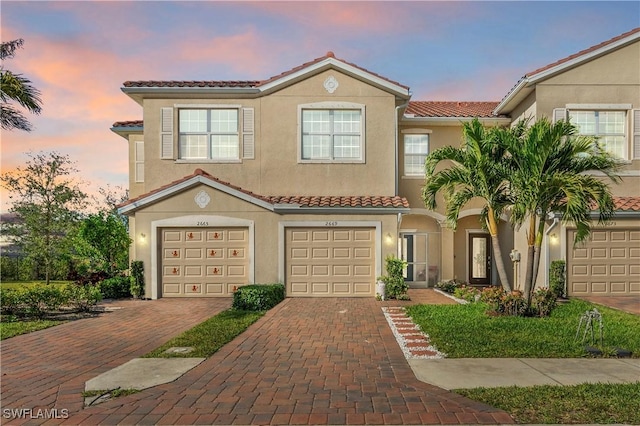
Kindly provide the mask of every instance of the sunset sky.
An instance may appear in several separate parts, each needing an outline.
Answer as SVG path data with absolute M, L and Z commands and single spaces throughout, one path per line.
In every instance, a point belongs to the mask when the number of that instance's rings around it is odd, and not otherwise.
M 88 191 L 107 186 L 128 186 L 127 142 L 109 130 L 114 121 L 142 119 L 142 108 L 120 91 L 124 80 L 263 80 L 333 51 L 340 58 L 410 87 L 413 93 L 412 100 L 499 101 L 526 73 L 640 26 L 640 1 L 522 2 L 457 1 L 453 2 L 326 2 L 104 1 L 1 1 L 1 41 L 24 38 L 24 46 L 13 59 L 4 61 L 3 66 L 30 79 L 42 93 L 43 113 L 30 118 L 35 130 L 31 132 L 1 131 L 1 164 L 3 173 L 25 163 L 27 152 L 54 151 L 69 155 L 77 164 Z M 6 211 L 6 194 L 2 194 L 1 211 Z

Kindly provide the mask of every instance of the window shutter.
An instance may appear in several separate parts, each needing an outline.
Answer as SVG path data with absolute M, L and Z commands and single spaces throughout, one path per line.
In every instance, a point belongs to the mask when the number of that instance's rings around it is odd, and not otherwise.
M 635 109 L 631 111 L 633 116 L 633 158 L 640 158 L 640 109 Z
M 136 141 L 135 144 L 134 162 L 135 166 L 135 182 L 144 182 L 144 141 Z
M 567 115 L 566 108 L 555 108 L 553 111 L 553 120 L 552 118 L 553 123 L 555 123 L 561 120 L 567 120 L 566 113 Z
M 171 107 L 161 108 L 161 159 L 174 159 L 174 154 L 173 121 L 173 108 Z
M 242 133 L 242 154 L 243 158 L 248 159 L 253 159 L 255 158 L 254 115 L 254 108 L 243 108 Z

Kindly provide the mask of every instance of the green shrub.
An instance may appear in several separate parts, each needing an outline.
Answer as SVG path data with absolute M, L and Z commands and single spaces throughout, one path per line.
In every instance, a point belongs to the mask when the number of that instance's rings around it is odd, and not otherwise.
M 283 284 L 254 284 L 240 287 L 234 292 L 233 297 L 232 307 L 239 310 L 256 311 L 261 311 L 270 309 L 285 299 L 285 288 Z
M 385 258 L 387 275 L 377 278 L 385 283 L 385 298 L 388 299 L 409 300 L 407 294 L 408 288 L 403 275 L 404 268 L 407 266 L 407 262 L 392 255 L 390 255 Z
M 480 301 L 488 305 L 488 312 L 499 313 L 503 313 L 504 310 L 502 306 L 502 299 L 505 294 L 504 290 L 500 287 L 494 286 L 489 287 L 484 287 L 480 295 Z
M 566 262 L 562 260 L 556 260 L 551 262 L 549 276 L 549 289 L 555 294 L 556 298 L 564 297 L 565 293 L 565 287 L 566 277 L 565 273 L 566 269 Z
M 34 286 L 22 288 L 19 293 L 20 301 L 24 307 L 24 311 L 26 315 L 41 318 L 48 312 L 57 310 L 63 305 L 67 303 L 67 295 L 60 287 L 52 285 L 45 285 L 39 284 Z
M 99 283 L 99 288 L 103 298 L 106 299 L 112 299 L 127 298 L 131 297 L 130 286 L 131 281 L 130 277 L 124 276 L 115 276 L 117 277 L 109 278 L 104 280 Z
M 478 299 L 480 294 L 479 290 L 471 286 L 462 285 L 459 287 L 455 288 L 453 295 L 457 298 L 464 300 L 471 303 L 476 302 Z
M 77 310 L 83 312 L 89 312 L 96 304 L 102 300 L 102 297 L 99 286 L 93 285 L 82 285 L 72 284 L 65 287 L 65 292 L 67 293 L 69 304 Z
M 460 287 L 467 284 L 465 282 L 455 279 L 451 279 L 453 280 L 447 280 L 439 281 L 434 287 L 442 291 L 450 294 L 454 294 L 455 290 Z
M 136 298 L 142 298 L 145 293 L 144 270 L 143 261 L 131 261 L 130 291 L 131 295 Z
M 23 313 L 23 308 L 22 304 L 21 291 L 17 289 L 2 289 L 0 296 L 0 312 L 4 315 L 19 315 Z
M 536 291 L 532 296 L 531 304 L 530 309 L 531 314 L 535 316 L 545 317 L 550 315 L 551 311 L 555 308 L 557 299 L 556 293 L 550 289 L 545 289 L 543 288 Z

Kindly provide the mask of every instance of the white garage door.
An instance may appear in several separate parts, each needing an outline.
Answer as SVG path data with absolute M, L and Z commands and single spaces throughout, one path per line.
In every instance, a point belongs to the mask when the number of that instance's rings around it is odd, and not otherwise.
M 568 262 L 567 268 L 568 274 L 568 293 L 573 296 L 588 295 L 615 295 L 619 296 L 640 294 L 640 229 L 617 229 L 613 230 L 593 229 L 588 241 L 574 249 L 572 243 L 575 236 L 575 230 L 568 230 L 568 241 L 570 245 L 567 256 Z
M 248 228 L 168 228 L 162 230 L 162 277 L 162 297 L 202 297 L 231 296 L 235 287 L 248 284 L 248 271 L 249 267 L 248 248 Z
M 355 297 L 360 296 L 373 296 L 375 287 L 375 228 L 287 228 L 285 232 L 286 256 L 286 275 L 287 295 L 292 296 L 332 297 L 339 296 Z

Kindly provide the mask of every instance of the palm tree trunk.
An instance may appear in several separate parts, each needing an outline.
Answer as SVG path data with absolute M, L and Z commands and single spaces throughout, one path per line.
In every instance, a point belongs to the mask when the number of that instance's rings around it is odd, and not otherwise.
M 531 294 L 535 289 L 535 285 L 537 281 L 537 277 L 539 272 L 539 268 L 541 259 L 541 247 L 544 235 L 544 224 L 545 226 L 544 216 L 540 217 L 535 241 L 534 254 L 533 266 L 532 281 Z M 528 301 L 530 302 L 530 298 Z
M 530 296 L 532 287 L 533 269 L 535 253 L 536 216 L 530 216 L 530 224 L 529 231 L 527 237 L 528 241 L 527 254 L 526 272 L 525 277 L 523 290 L 524 296 L 527 301 L 530 300 Z
M 502 256 L 498 235 L 498 224 L 494 215 L 494 211 L 490 206 L 487 217 L 487 225 L 491 238 L 493 251 L 499 278 L 502 286 L 505 291 L 511 292 L 512 290 L 506 271 L 506 270 Z
M 505 291 L 510 292 L 512 291 L 512 288 L 508 278 L 506 270 L 502 256 L 501 249 L 499 242 L 498 235 L 491 235 L 491 238 L 494 256 L 495 261 L 499 278 L 502 286 Z

